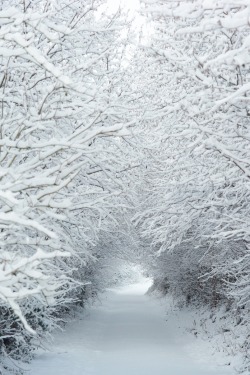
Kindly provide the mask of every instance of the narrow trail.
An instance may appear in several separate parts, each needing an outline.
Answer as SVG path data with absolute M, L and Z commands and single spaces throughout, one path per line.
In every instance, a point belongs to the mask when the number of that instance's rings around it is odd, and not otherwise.
M 217 364 L 208 343 L 198 340 L 187 333 L 183 333 L 178 327 L 180 323 L 170 313 L 167 321 L 163 308 L 158 301 L 144 295 L 147 285 L 136 284 L 132 286 L 108 291 L 101 304 L 91 307 L 88 314 L 81 320 L 68 325 L 66 331 L 57 335 L 52 352 L 40 354 L 34 361 L 29 375 L 166 375 L 230 375 L 234 373 L 231 368 Z

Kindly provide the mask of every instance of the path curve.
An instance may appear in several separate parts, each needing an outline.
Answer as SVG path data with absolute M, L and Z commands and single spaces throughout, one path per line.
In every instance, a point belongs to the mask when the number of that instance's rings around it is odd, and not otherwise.
M 169 314 L 167 322 L 163 306 L 156 300 L 144 294 L 148 286 L 147 284 L 136 284 L 131 286 L 109 290 L 103 298 L 101 303 L 92 307 L 83 319 L 69 324 L 64 332 L 57 335 L 52 352 L 39 354 L 32 364 L 30 375 L 53 375 L 57 374 L 64 375 L 231 375 L 235 373 L 228 367 L 220 365 L 216 362 L 208 343 L 199 341 L 189 333 L 183 334 L 180 329 L 178 320 L 173 314 Z

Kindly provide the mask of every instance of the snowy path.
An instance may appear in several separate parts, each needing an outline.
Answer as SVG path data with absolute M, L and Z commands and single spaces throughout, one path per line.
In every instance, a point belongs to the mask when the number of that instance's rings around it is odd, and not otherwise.
M 68 325 L 66 331 L 57 335 L 54 348 L 52 352 L 39 355 L 33 363 L 29 375 L 166 375 L 231 375 L 235 373 L 228 367 L 218 365 L 211 353 L 211 348 L 204 341 L 196 339 L 189 334 L 185 334 L 178 328 L 179 322 L 170 313 L 167 321 L 163 309 L 159 302 L 142 294 L 145 290 L 138 284 L 127 288 L 116 289 L 108 292 L 101 305 L 92 307 L 87 315 L 81 320 Z

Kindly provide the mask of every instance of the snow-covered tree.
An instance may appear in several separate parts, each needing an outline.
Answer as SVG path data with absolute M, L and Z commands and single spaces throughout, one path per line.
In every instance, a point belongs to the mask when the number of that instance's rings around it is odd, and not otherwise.
M 209 280 L 228 298 L 232 297 L 241 305 L 249 301 L 248 284 L 245 271 L 248 266 L 249 179 L 248 175 L 249 163 L 248 107 L 249 75 L 249 26 L 246 20 L 250 4 L 246 1 L 239 2 L 213 1 L 174 2 L 166 1 L 146 1 L 145 13 L 150 14 L 154 27 L 154 34 L 151 42 L 143 46 L 144 61 L 149 62 L 143 71 L 143 79 L 150 91 L 147 95 L 148 101 L 152 100 L 151 108 L 145 112 L 145 127 L 155 134 L 155 151 L 148 154 L 148 161 L 141 210 L 136 216 L 136 220 L 144 236 L 152 240 L 152 247 L 159 255 L 166 251 L 172 253 L 171 258 L 177 263 L 182 252 L 187 270 L 197 264 L 197 272 L 193 272 L 193 279 L 197 279 L 197 285 L 203 280 Z M 169 271 L 166 261 L 166 274 L 172 270 L 169 262 Z M 223 280 L 223 287 L 217 280 Z M 180 283 L 178 287 L 184 291 Z
M 128 154 L 126 139 L 131 136 L 130 128 L 134 126 L 135 118 L 128 91 L 129 87 L 124 78 L 123 58 L 128 42 L 129 28 L 126 34 L 120 32 L 126 27 L 126 18 L 102 14 L 99 9 L 102 2 L 82 1 L 29 1 L 3 1 L 0 14 L 1 30 L 0 36 L 1 74 L 0 80 L 1 92 L 0 176 L 1 180 L 0 235 L 1 256 L 0 269 L 0 307 L 5 320 L 1 331 L 2 353 L 7 352 L 14 358 L 24 358 L 24 346 L 27 352 L 38 343 L 39 338 L 50 332 L 61 318 L 59 312 L 81 297 L 84 284 L 89 283 L 88 270 L 94 261 L 99 232 L 114 228 L 115 216 L 121 210 L 126 210 L 129 194 L 129 176 L 125 173 L 136 165 L 132 154 Z M 23 351 L 15 348 L 22 342 Z

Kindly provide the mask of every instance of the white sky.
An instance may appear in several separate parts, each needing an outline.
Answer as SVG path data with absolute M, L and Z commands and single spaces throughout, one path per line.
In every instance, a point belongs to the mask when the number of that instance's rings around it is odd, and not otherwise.
M 145 22 L 144 18 L 141 16 L 139 12 L 140 8 L 140 0 L 106 0 L 106 8 L 111 14 L 115 14 L 118 11 L 119 7 L 124 10 L 128 12 L 130 16 L 134 19 L 134 24 L 136 28 L 140 28 Z
M 140 11 L 141 7 L 140 0 L 106 0 L 106 8 L 109 13 L 114 14 L 118 11 L 119 7 L 124 10 L 128 12 L 130 17 L 129 18 L 133 19 L 133 29 L 138 31 L 143 29 L 143 32 L 145 39 L 148 39 L 151 32 L 151 27 L 143 15 L 141 15 Z
M 132 12 L 134 12 L 140 8 L 140 4 L 139 0 L 107 0 L 108 8 L 113 12 L 115 12 L 119 7 L 120 4 L 123 9 L 129 10 Z

